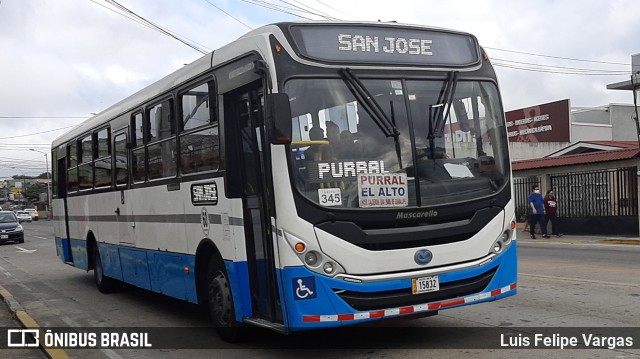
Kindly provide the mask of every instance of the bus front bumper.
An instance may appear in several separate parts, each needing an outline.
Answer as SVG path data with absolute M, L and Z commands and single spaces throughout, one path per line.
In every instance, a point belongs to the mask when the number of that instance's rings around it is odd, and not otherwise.
M 287 267 L 280 270 L 287 304 L 285 310 L 288 324 L 291 331 L 348 325 L 395 317 L 420 317 L 434 314 L 440 310 L 477 303 L 486 302 L 514 295 L 517 291 L 517 244 L 515 240 L 505 251 L 485 265 L 469 269 L 439 273 L 440 291 L 412 295 L 412 278 L 371 282 L 355 283 L 319 275 L 310 271 L 304 267 Z

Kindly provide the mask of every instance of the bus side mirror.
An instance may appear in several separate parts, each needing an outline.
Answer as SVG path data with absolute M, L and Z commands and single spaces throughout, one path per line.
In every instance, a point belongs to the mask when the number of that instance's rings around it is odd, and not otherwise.
M 271 135 L 270 142 L 273 144 L 287 144 L 291 143 L 292 137 L 292 128 L 291 111 L 288 94 L 282 93 L 273 93 L 267 95 L 267 105 L 269 110 L 268 117 L 268 122 L 271 126 L 270 137 Z

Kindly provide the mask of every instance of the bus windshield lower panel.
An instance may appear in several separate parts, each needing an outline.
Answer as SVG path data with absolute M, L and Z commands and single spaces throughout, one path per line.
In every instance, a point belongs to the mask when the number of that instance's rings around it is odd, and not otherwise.
M 292 79 L 285 84 L 285 91 L 289 95 L 292 110 L 293 140 L 290 153 L 295 185 L 301 194 L 318 205 L 329 208 L 386 208 L 429 207 L 469 201 L 495 193 L 508 183 L 508 146 L 503 115 L 496 86 L 491 82 L 463 80 L 451 73 L 446 80 L 332 79 Z

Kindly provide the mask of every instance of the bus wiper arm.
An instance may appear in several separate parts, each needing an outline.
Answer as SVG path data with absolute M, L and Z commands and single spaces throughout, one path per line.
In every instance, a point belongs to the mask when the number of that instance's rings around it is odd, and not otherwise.
M 399 133 L 395 125 L 386 115 L 378 103 L 358 78 L 353 74 L 349 68 L 340 69 L 340 74 L 350 90 L 365 110 L 368 113 L 383 132 L 386 137 L 393 137 L 398 138 Z
M 434 105 L 429 105 L 428 114 L 428 133 L 427 138 L 429 142 L 429 154 L 433 160 L 434 156 L 435 136 L 439 137 L 444 130 L 445 120 L 449 115 L 451 106 L 457 83 L 458 73 L 455 71 L 451 71 L 447 77 L 447 81 L 441 91 L 437 103 Z M 446 114 L 444 112 L 446 106 Z M 434 119 L 436 122 L 434 125 Z

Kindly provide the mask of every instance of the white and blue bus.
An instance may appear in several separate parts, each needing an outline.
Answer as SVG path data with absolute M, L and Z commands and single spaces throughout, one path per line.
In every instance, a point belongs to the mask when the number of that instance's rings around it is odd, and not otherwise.
M 56 139 L 52 145 L 54 180 L 53 205 L 57 254 L 64 263 L 93 272 L 98 289 L 108 293 L 119 281 L 179 299 L 207 305 L 223 339 L 235 340 L 243 325 L 252 324 L 284 332 L 347 325 L 394 317 L 418 317 L 436 314 L 438 310 L 499 299 L 516 294 L 517 268 L 514 208 L 507 134 L 496 74 L 486 54 L 472 34 L 434 28 L 386 23 L 305 22 L 273 24 L 256 29 L 112 106 Z

